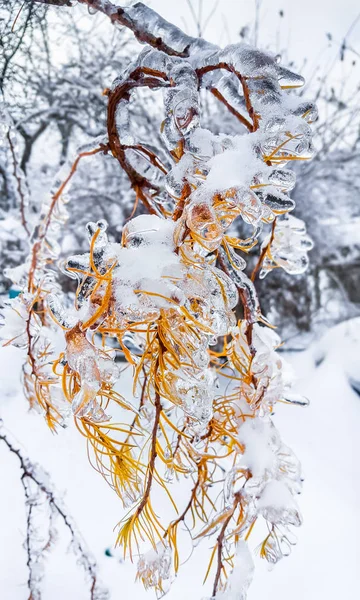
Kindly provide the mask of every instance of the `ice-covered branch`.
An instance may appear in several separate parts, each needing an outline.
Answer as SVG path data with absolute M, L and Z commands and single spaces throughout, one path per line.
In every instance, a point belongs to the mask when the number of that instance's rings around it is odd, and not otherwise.
M 291 195 L 296 177 L 289 164 L 310 159 L 313 153 L 311 123 L 317 118 L 316 106 L 288 94 L 288 89 L 302 86 L 304 78 L 282 66 L 277 56 L 240 43 L 221 48 L 187 36 L 140 3 L 121 9 L 104 0 L 79 0 L 131 29 L 148 47 L 117 77 L 108 93 L 107 139 L 81 154 L 109 153 L 126 173 L 135 194 L 135 212 L 140 201 L 148 214 L 139 214 L 124 224 L 121 240 L 111 242 L 104 219 L 87 223 L 89 252 L 70 256 L 60 269 L 78 283 L 74 300 L 62 295 L 53 272 L 68 182 L 75 176 L 78 158 L 48 201 L 34 234 L 24 293 L 7 309 L 17 326 L 15 333 L 5 329 L 7 342 L 28 347 L 29 366 L 25 380 L 34 403 L 41 407 L 50 426 L 62 425 L 72 411 L 77 428 L 88 440 L 90 460 L 130 510 L 120 523 L 117 541 L 131 558 L 140 553 L 138 577 L 162 594 L 182 562 L 179 529 L 184 526 L 192 543 L 210 536 L 214 542 L 207 573 L 215 566 L 213 597 L 231 599 L 231 590 L 238 587 L 238 598 L 244 599 L 252 571 L 247 545 L 254 527 L 263 519 L 269 531 L 261 546 L 261 556 L 275 564 L 291 547 L 289 528 L 302 524 L 295 497 L 301 488 L 301 467 L 291 450 L 284 445 L 270 417 L 277 402 L 306 405 L 306 399 L 293 396 L 286 362 L 276 352 L 281 342 L 263 315 L 254 279 L 279 266 L 294 274 L 306 268 L 310 243 L 302 223 L 288 215 L 296 207 Z M 152 139 L 142 140 L 131 110 L 142 88 L 163 92 L 163 118 L 160 131 L 166 152 L 161 153 Z M 244 135 L 216 134 L 201 125 L 202 92 L 212 92 L 245 127 Z M 114 357 L 119 353 L 133 366 L 135 405 L 116 391 L 121 372 Z M 252 279 L 246 274 L 247 254 L 259 242 L 263 228 L 272 228 L 262 245 Z M 191 476 L 193 484 L 186 502 L 170 493 L 171 481 Z M 155 488 L 166 495 L 175 514 L 167 523 L 153 505 L 156 500 Z M 237 219 L 244 223 L 245 237 L 235 237 L 232 226 Z M 63 332 L 61 349 L 50 340 L 55 331 Z M 218 379 L 230 381 L 226 391 L 219 393 Z M 243 578 L 237 573 L 242 559 L 248 567 Z M 239 303 L 243 314 L 239 321 L 235 311 Z M 110 420 L 121 411 L 121 424 Z
M 171 56 L 185 57 L 189 55 L 191 46 L 195 45 L 199 46 L 208 44 L 200 39 L 185 35 L 181 30 L 164 19 L 156 12 L 140 2 L 134 4 L 128 7 L 122 7 L 112 3 L 108 0 L 78 0 L 79 4 L 85 4 L 92 10 L 101 12 L 110 18 L 113 23 L 130 29 L 134 34 L 137 40 L 160 50 Z M 54 4 L 58 6 L 71 6 L 75 4 L 68 0 L 34 0 L 46 4 Z
M 5 428 L 4 424 L 0 420 L 0 440 L 6 445 L 10 452 L 17 456 L 22 473 L 21 480 L 24 490 L 27 515 L 26 521 L 27 527 L 26 536 L 27 565 L 29 570 L 28 585 L 31 599 L 36 600 L 41 600 L 41 585 L 45 572 L 46 555 L 56 542 L 57 533 L 54 523 L 54 517 L 60 516 L 71 537 L 71 547 L 76 557 L 77 561 L 83 568 L 90 582 L 89 595 L 90 600 L 105 600 L 109 597 L 106 589 L 100 582 L 96 561 L 89 551 L 75 523 L 63 501 L 58 494 L 51 481 L 49 474 L 38 464 L 31 461 L 17 445 Z

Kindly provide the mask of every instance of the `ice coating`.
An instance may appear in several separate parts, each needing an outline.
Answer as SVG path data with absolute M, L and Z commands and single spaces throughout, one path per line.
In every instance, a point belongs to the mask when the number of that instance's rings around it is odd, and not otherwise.
M 292 525 L 297 526 L 301 525 L 302 520 L 295 500 L 285 483 L 275 479 L 267 483 L 261 494 L 258 505 L 261 513 L 271 524 Z
M 274 234 L 265 239 L 262 246 L 266 251 L 265 256 L 260 273 L 260 277 L 264 278 L 268 272 L 275 268 L 280 267 L 290 274 L 298 275 L 304 273 L 308 267 L 309 263 L 308 253 L 313 247 L 313 243 L 310 237 L 306 233 L 306 228 L 304 222 L 296 218 L 292 215 L 287 215 L 277 220 Z
M 138 563 L 137 572 L 137 577 L 143 581 L 145 588 L 150 588 L 152 587 L 166 589 L 164 583 L 169 585 L 172 572 L 172 561 L 171 550 L 167 544 L 163 542 L 159 542 L 154 549 L 150 549 L 146 554 L 141 556 Z
M 208 346 L 220 335 L 226 335 L 236 323 L 231 312 L 239 300 L 236 287 L 228 275 L 205 261 L 196 267 L 183 264 L 174 248 L 174 225 L 154 215 L 142 215 L 129 222 L 123 230 L 122 245 L 104 241 L 100 252 L 96 245 L 101 235 L 106 236 L 104 224 L 89 224 L 88 229 L 93 232 L 92 254 L 73 257 L 68 260 L 66 269 L 70 274 L 75 270 L 78 278 L 77 306 L 78 324 L 66 334 L 67 342 L 66 356 L 70 368 L 78 373 L 85 383 L 85 392 L 74 399 L 75 414 L 81 415 L 83 410 L 88 411 L 100 388 L 102 379 L 97 357 L 98 352 L 86 339 L 82 330 L 88 326 L 114 332 L 138 321 L 151 323 L 160 318 L 170 324 L 169 331 L 164 332 L 165 340 L 176 355 L 176 361 L 180 368 L 182 361 L 189 364 L 182 368 L 174 369 L 171 361 L 165 371 L 165 379 L 161 385 L 162 396 L 176 402 L 191 419 L 193 427 L 198 430 L 206 426 L 212 416 L 212 406 L 214 395 L 214 376 L 209 368 Z M 110 270 L 112 276 L 106 284 L 107 308 L 101 320 L 94 319 L 99 300 L 95 292 L 97 273 L 102 273 L 105 277 Z M 55 319 L 65 328 L 71 327 L 76 316 L 59 305 L 58 300 L 50 296 L 48 303 Z M 202 331 L 195 335 L 189 328 L 193 320 L 199 322 Z M 176 328 L 184 329 L 184 334 L 178 338 L 176 334 Z M 81 275 L 79 265 L 86 265 L 86 272 Z M 163 364 L 168 365 L 169 358 L 165 352 Z M 81 357 L 83 353 L 87 356 L 83 364 Z M 187 326 L 186 319 L 187 314 L 190 320 Z
M 118 541 L 130 554 L 139 553 L 138 578 L 162 595 L 183 562 L 177 531 L 184 527 L 192 544 L 213 535 L 217 565 L 212 598 L 244 600 L 254 569 L 246 542 L 258 521 L 265 520 L 268 530 L 259 554 L 273 564 L 288 552 L 293 542 L 289 528 L 302 522 L 294 497 L 302 489 L 301 465 L 272 423 L 271 416 L 277 403 L 307 404 L 292 392 L 289 371 L 278 350 L 282 340 L 268 327 L 256 289 L 256 278 L 279 266 L 293 274 L 302 273 L 308 263 L 307 254 L 312 244 L 301 221 L 289 214 L 296 206 L 290 195 L 296 183 L 291 161 L 308 160 L 313 153 L 311 126 L 317 115 L 315 105 L 300 98 L 291 98 L 287 90 L 304 84 L 302 77 L 284 67 L 275 56 L 240 43 L 221 48 L 185 35 L 141 3 L 117 9 L 106 0 L 93 0 L 92 7 L 106 13 L 116 23 L 129 27 L 140 41 L 149 44 L 117 79 L 108 93 L 108 135 L 80 152 L 83 156 L 100 151 L 110 153 L 129 177 L 138 215 L 124 223 L 121 239 L 109 239 L 105 220 L 87 223 L 88 252 L 69 256 L 60 269 L 77 283 L 75 300 L 62 293 L 53 266 L 60 253 L 60 231 L 67 218 L 67 183 L 75 165 L 66 165 L 56 181 L 52 196 L 45 201 L 39 223 L 33 232 L 31 254 L 24 268 L 8 274 L 27 288 L 6 310 L 6 342 L 27 347 L 25 387 L 28 398 L 42 410 L 51 428 L 67 422 L 70 409 L 82 434 L 87 438 L 93 462 L 130 511 L 119 524 Z M 153 140 L 141 140 L 132 119 L 129 103 L 137 101 L 137 89 L 161 90 L 163 101 L 161 131 L 163 149 Z M 201 125 L 201 93 L 208 91 L 243 125 L 244 135 L 215 134 Z M 186 503 L 182 497 L 171 521 L 165 522 L 151 491 L 157 485 L 175 507 L 168 486 L 184 477 L 192 481 Z M 120 395 L 122 380 L 117 360 L 126 360 L 133 372 L 134 403 L 129 402 Z M 249 269 L 248 253 L 265 236 L 252 274 Z M 236 236 L 236 220 L 243 221 L 246 232 L 243 240 Z M 112 418 L 121 408 L 125 422 L 114 423 Z
M 66 349 L 65 356 L 70 369 L 78 375 L 80 379 L 80 390 L 75 396 L 72 402 L 72 407 L 73 413 L 77 416 L 86 416 L 92 418 L 95 422 L 108 421 L 109 417 L 105 413 L 96 401 L 96 397 L 103 383 L 104 384 L 113 384 L 119 376 L 119 371 L 113 360 L 104 353 L 95 348 L 86 338 L 87 337 L 78 324 L 66 333 Z

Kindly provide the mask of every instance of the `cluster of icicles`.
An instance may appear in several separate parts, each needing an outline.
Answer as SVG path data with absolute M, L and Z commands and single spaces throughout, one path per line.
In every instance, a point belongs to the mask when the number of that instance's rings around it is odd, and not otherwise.
M 131 130 L 128 104 L 136 86 L 116 105 L 116 136 L 127 156 L 125 169 L 151 182 L 156 192 L 146 197 L 153 214 L 136 216 L 125 224 L 120 242 L 108 241 L 106 222 L 88 223 L 89 253 L 70 257 L 60 268 L 78 283 L 74 304 L 61 292 L 51 265 L 58 254 L 57 237 L 66 218 L 65 193 L 57 194 L 45 205 L 27 265 L 8 274 L 26 287 L 8 309 L 5 331 L 12 344 L 27 347 L 28 362 L 24 370 L 25 389 L 32 405 L 42 408 L 49 425 L 66 424 L 72 411 L 78 429 L 87 437 L 92 460 L 120 497 L 128 511 L 119 525 L 118 542 L 132 558 L 140 555 L 137 574 L 146 587 L 154 587 L 160 595 L 167 590 L 182 563 L 189 557 L 189 536 L 193 546 L 204 537 L 210 547 L 208 572 L 214 575 L 212 598 L 243 600 L 254 566 L 248 546 L 267 524 L 260 546 L 260 555 L 273 564 L 288 553 L 294 541 L 290 528 L 302 522 L 295 498 L 301 487 L 301 469 L 293 452 L 283 444 L 270 416 L 277 401 L 304 405 L 307 401 L 291 392 L 291 373 L 276 350 L 281 342 L 262 315 L 254 284 L 245 271 L 247 253 L 256 245 L 264 225 L 272 229 L 267 238 L 262 237 L 260 277 L 279 266 L 296 275 L 307 268 L 307 251 L 313 247 L 302 222 L 288 214 L 295 207 L 290 195 L 296 175 L 286 167 L 291 160 L 308 160 L 312 153 L 310 123 L 316 119 L 316 107 L 289 96 L 285 89 L 302 85 L 302 78 L 280 66 L 277 58 L 240 44 L 220 50 L 200 42 L 185 59 L 147 49 L 114 85 L 113 94 L 129 81 L 139 82 L 138 73 L 157 79 L 164 90 L 165 119 L 161 130 L 169 152 L 166 161 L 146 161 Z M 222 98 L 251 124 L 251 132 L 241 136 L 217 135 L 201 128 L 199 86 L 220 91 Z M 118 356 L 123 355 L 133 371 L 134 401 L 121 395 L 123 376 Z M 249 237 L 238 240 L 231 225 L 239 217 L 249 226 Z M 244 316 L 240 320 L 234 315 L 239 302 Z M 64 179 L 56 187 L 64 189 Z

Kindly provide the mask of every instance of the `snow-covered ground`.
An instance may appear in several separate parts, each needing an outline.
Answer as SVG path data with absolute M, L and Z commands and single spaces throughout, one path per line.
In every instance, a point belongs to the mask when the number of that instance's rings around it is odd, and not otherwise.
M 360 379 L 360 318 L 338 326 L 327 333 L 321 341 L 305 352 L 287 354 L 299 377 L 296 388 L 310 398 L 311 404 L 307 409 L 281 405 L 277 407 L 275 422 L 285 442 L 291 446 L 302 462 L 305 476 L 304 492 L 299 502 L 304 516 L 304 525 L 299 531 L 299 541 L 291 556 L 269 571 L 266 564 L 257 557 L 255 579 L 249 591 L 249 600 L 324 600 L 354 599 L 358 597 L 360 553 L 358 541 L 360 530 L 359 498 L 360 494 L 360 398 L 349 384 L 349 376 Z M 115 539 L 113 528 L 124 513 L 119 500 L 98 474 L 88 465 L 85 443 L 73 426 L 53 436 L 39 415 L 27 412 L 26 402 L 21 394 L 19 382 L 21 351 L 10 347 L 0 351 L 1 401 L 1 415 L 8 429 L 31 458 L 39 462 L 49 471 L 58 490 L 65 490 L 65 500 L 89 546 L 99 561 L 102 579 L 110 587 L 112 600 L 141 600 L 155 597 L 151 592 L 145 592 L 139 584 L 134 582 L 135 570 L 131 565 L 123 563 L 118 552 L 112 557 L 105 556 L 105 550 L 112 547 Z M 2 600 L 28 600 L 26 558 L 23 546 L 25 531 L 24 501 L 17 458 L 10 453 L 4 444 L 0 445 L 1 482 L 0 505 L 0 596 Z M 56 549 L 49 555 L 43 600 L 84 600 L 89 598 L 89 587 L 72 553 L 68 551 L 69 537 L 63 525 L 58 521 L 60 536 Z M 201 585 L 207 557 L 202 544 L 190 558 L 168 595 L 169 600 L 199 600 L 210 592 Z

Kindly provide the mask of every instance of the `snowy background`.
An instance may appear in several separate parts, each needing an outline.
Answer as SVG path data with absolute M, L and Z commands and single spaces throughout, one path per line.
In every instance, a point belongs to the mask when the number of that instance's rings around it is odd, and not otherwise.
M 249 600 L 265 597 L 270 600 L 305 600 L 355 598 L 359 580 L 360 551 L 358 541 L 360 526 L 359 496 L 360 492 L 360 437 L 358 433 L 360 424 L 360 398 L 349 384 L 348 365 L 352 365 L 352 374 L 359 373 L 359 363 L 360 333 L 360 320 L 354 320 L 342 324 L 329 331 L 322 340 L 303 352 L 290 353 L 286 356 L 299 374 L 297 388 L 311 400 L 307 409 L 282 406 L 276 410 L 275 423 L 302 462 L 305 476 L 304 492 L 299 500 L 305 522 L 297 533 L 299 540 L 291 555 L 269 571 L 266 562 L 257 558 L 255 578 L 249 592 Z M 112 598 L 144 600 L 152 592 L 145 592 L 139 583 L 134 583 L 135 568 L 121 562 L 121 552 L 113 550 L 114 537 L 113 529 L 123 513 L 120 502 L 103 480 L 89 467 L 84 441 L 72 427 L 53 436 L 37 414 L 29 414 L 18 384 L 18 375 L 21 365 L 21 351 L 11 348 L 1 350 L 2 414 L 7 427 L 33 460 L 39 460 L 49 472 L 58 490 L 63 490 L 66 503 L 101 567 L 101 576 L 112 592 Z M 17 459 L 4 447 L 0 447 L 2 469 L 0 527 L 2 537 L 0 561 L 1 588 L 6 600 L 24 600 L 28 597 L 27 586 L 26 552 L 22 547 L 25 530 L 23 491 L 20 483 Z M 56 549 L 49 556 L 44 598 L 54 600 L 68 598 L 80 600 L 89 598 L 81 569 L 76 569 L 72 553 L 68 551 L 69 537 L 59 522 L 60 539 Z M 192 555 L 169 592 L 168 599 L 199 598 L 208 591 L 200 585 L 206 569 L 206 554 L 201 548 Z M 108 548 L 114 557 L 105 556 Z
M 360 553 L 358 538 L 360 531 L 359 495 L 360 491 L 360 318 L 352 318 L 341 323 L 315 329 L 297 338 L 301 351 L 289 350 L 285 354 L 297 373 L 296 389 L 310 399 L 310 407 L 300 408 L 278 405 L 274 422 L 302 462 L 305 478 L 304 491 L 299 501 L 305 522 L 298 532 L 299 542 L 290 556 L 269 572 L 266 562 L 256 559 L 256 574 L 249 592 L 249 600 L 264 598 L 268 600 L 332 600 L 357 598 L 360 581 L 359 569 Z M 50 474 L 100 566 L 102 580 L 110 587 L 112 599 L 137 600 L 152 597 L 152 592 L 145 592 L 139 583 L 134 583 L 135 568 L 122 561 L 121 553 L 113 548 L 115 537 L 113 530 L 124 513 L 115 494 L 89 465 L 84 441 L 72 427 L 53 435 L 38 414 L 30 412 L 21 391 L 20 377 L 23 352 L 14 348 L 0 348 L 1 414 L 7 429 L 32 460 L 39 461 Z M 207 39 L 224 45 L 236 39 L 241 28 L 247 24 L 254 25 L 254 5 L 258 4 L 260 15 L 256 34 L 259 45 L 279 51 L 286 47 L 288 55 L 297 65 L 302 65 L 305 55 L 304 75 L 310 77 L 316 64 L 325 73 L 331 69 L 332 84 L 341 86 L 348 64 L 335 64 L 341 42 L 346 37 L 355 61 L 360 54 L 360 19 L 357 14 L 359 4 L 354 0 L 327 2 L 320 0 L 304 0 L 300 3 L 262 2 L 227 0 L 211 3 L 205 0 L 202 9 L 210 14 L 214 6 L 215 14 L 208 22 L 204 35 Z M 0 597 L 6 600 L 28 600 L 26 554 L 23 546 L 26 527 L 23 495 L 17 458 L 9 453 L 5 445 L 0 445 L 1 482 L 0 507 Z M 44 591 L 44 600 L 86 600 L 89 596 L 88 585 L 69 548 L 68 533 L 59 521 L 59 539 L 55 549 L 49 556 Z M 168 595 L 169 600 L 193 599 L 208 595 L 210 590 L 200 584 L 206 569 L 206 557 L 200 547 L 189 559 Z M 189 5 L 186 1 L 152 0 L 149 4 L 166 18 L 192 34 L 197 33 Z M 352 236 L 356 244 L 359 239 L 359 225 L 346 223 L 346 236 Z M 129 369 L 122 378 L 122 394 L 129 395 L 131 374 Z M 352 81 L 358 86 L 360 72 L 356 61 L 351 72 Z M 342 294 L 336 296 L 336 322 L 342 313 Z M 45 161 L 44 153 L 37 151 L 32 167 Z M 355 194 L 351 201 L 359 208 L 360 196 Z M 332 43 L 325 35 L 331 31 Z M 198 2 L 192 2 L 193 8 L 198 9 Z M 58 44 L 59 58 L 62 51 Z

